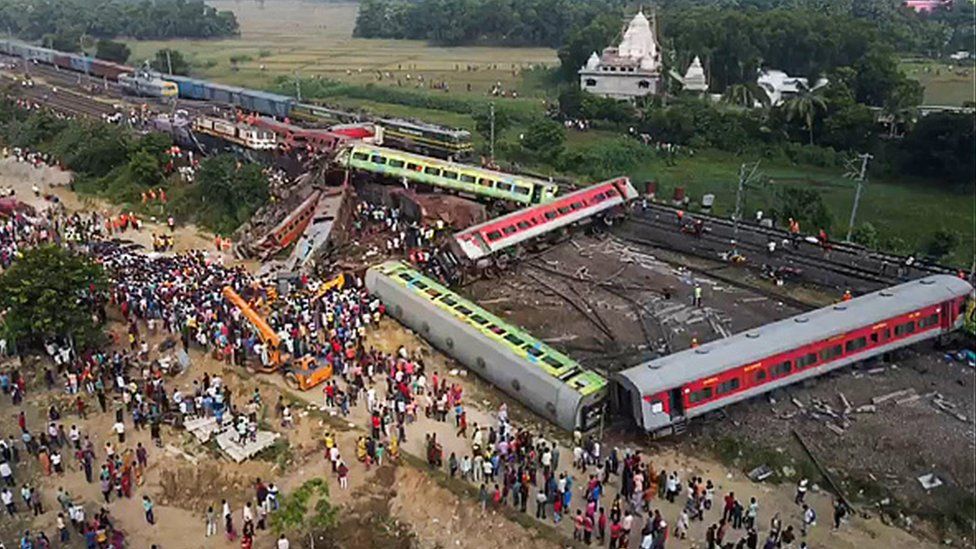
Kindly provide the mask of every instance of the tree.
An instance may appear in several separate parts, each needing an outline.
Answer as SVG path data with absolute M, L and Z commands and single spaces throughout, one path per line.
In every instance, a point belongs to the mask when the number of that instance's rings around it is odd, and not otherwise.
M 593 52 L 601 52 L 621 30 L 620 18 L 613 14 L 607 13 L 594 19 L 584 26 L 575 28 L 569 35 L 565 44 L 559 49 L 558 56 L 560 60 L 560 75 L 564 80 L 575 82 L 578 78 L 577 71 L 583 67 Z
M 232 155 L 224 154 L 203 160 L 197 173 L 194 196 L 199 202 L 199 218 L 204 225 L 222 233 L 229 233 L 248 220 L 253 213 L 269 199 L 268 184 L 259 164 L 240 164 Z
M 856 226 L 852 234 L 852 241 L 869 249 L 878 249 L 880 241 L 878 230 L 874 225 L 868 222 Z
M 941 180 L 943 184 L 970 185 L 976 178 L 976 157 L 973 153 L 976 148 L 976 135 L 974 131 L 972 114 L 958 113 L 935 113 L 920 118 L 898 147 L 897 163 L 902 170 L 913 175 L 932 177 Z
M 100 297 L 107 287 L 107 279 L 101 266 L 87 258 L 61 247 L 49 245 L 27 250 L 22 257 L 0 276 L 0 306 L 3 310 L 3 321 L 7 337 L 26 346 L 41 345 L 44 340 L 57 337 L 71 338 L 78 349 L 95 344 L 100 340 L 101 334 L 95 313 L 100 303 Z
M 941 260 L 950 255 L 960 242 L 960 236 L 955 232 L 943 228 L 936 231 L 927 239 L 923 245 L 922 250 L 925 255 L 936 261 Z
M 723 95 L 722 100 L 729 104 L 741 106 L 745 108 L 751 108 L 758 102 L 764 107 L 769 107 L 769 96 L 754 82 L 748 82 L 730 85 Z
M 157 51 L 154 58 L 150 63 L 153 69 L 162 73 L 187 76 L 190 72 L 190 65 L 179 50 L 165 48 Z
M 162 175 L 159 162 L 155 156 L 143 149 L 139 149 L 132 154 L 128 164 L 129 171 L 132 177 L 133 183 L 146 187 L 152 187 L 158 185 L 162 180 Z
M 903 125 L 909 119 L 914 109 L 922 102 L 924 90 L 919 81 L 903 78 L 890 91 L 885 100 L 883 110 L 885 114 L 891 118 L 889 129 L 889 137 L 894 137 L 898 126 Z
M 784 108 L 786 112 L 787 121 L 801 120 L 809 133 L 809 142 L 812 146 L 814 142 L 813 131 L 815 122 L 819 114 L 826 110 L 826 103 L 818 91 L 812 89 L 808 86 L 801 85 L 796 96 L 790 98 L 784 104 Z
M 122 64 L 127 62 L 130 55 L 131 51 L 125 43 L 102 39 L 97 42 L 95 57 L 99 59 Z
M 565 140 L 565 128 L 560 124 L 547 118 L 539 118 L 530 124 L 523 136 L 521 141 L 522 147 L 548 161 L 553 161 L 562 153 Z
M 801 226 L 815 230 L 819 229 L 830 230 L 833 223 L 832 217 L 824 201 L 821 193 L 813 189 L 792 187 L 781 187 L 775 195 L 775 210 L 781 222 L 791 218 L 797 220 Z
M 329 485 L 321 478 L 315 478 L 306 482 L 292 493 L 284 497 L 279 509 L 270 517 L 270 528 L 277 534 L 296 532 L 307 533 L 311 542 L 310 547 L 315 548 L 315 539 L 314 534 L 328 534 L 338 525 L 338 509 L 329 501 Z M 315 505 L 308 507 L 313 500 Z

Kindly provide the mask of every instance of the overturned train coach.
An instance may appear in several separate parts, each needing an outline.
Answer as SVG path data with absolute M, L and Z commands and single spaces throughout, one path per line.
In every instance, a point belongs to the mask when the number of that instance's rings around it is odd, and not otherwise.
M 965 280 L 947 275 L 936 275 L 906 283 L 770 324 L 651 361 L 617 373 L 614 378 L 617 408 L 645 431 L 657 434 L 669 434 L 678 430 L 688 420 L 719 408 L 916 343 L 944 335 L 962 326 L 967 298 L 974 290 Z
M 366 276 L 366 285 L 370 292 L 378 295 L 386 306 L 388 313 L 432 344 L 540 415 L 567 430 L 590 430 L 598 425 L 604 412 L 607 382 L 601 375 L 581 367 L 575 361 L 411 268 L 406 263 L 391 261 L 368 269 Z

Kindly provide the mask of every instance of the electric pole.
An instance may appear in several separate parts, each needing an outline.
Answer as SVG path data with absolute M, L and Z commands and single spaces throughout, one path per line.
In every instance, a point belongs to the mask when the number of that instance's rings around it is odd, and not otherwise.
M 856 174 L 850 173 L 855 177 L 857 184 L 854 200 L 852 207 L 846 239 L 847 242 L 851 242 L 853 230 L 855 226 L 856 216 L 864 184 L 866 183 L 867 169 L 868 163 L 873 156 L 867 153 L 863 153 L 857 156 L 861 162 L 860 167 Z
M 296 70 L 294 73 L 295 77 L 296 95 L 298 101 L 300 102 L 302 101 L 301 90 L 301 83 L 298 71 Z
M 495 156 L 495 111 L 494 104 L 492 101 L 490 104 L 490 160 L 491 164 L 494 164 Z
M 733 219 L 733 254 L 737 253 L 738 236 L 739 226 L 743 213 L 746 185 L 755 175 L 758 169 L 760 162 L 756 160 L 747 176 L 747 164 L 743 163 L 740 167 L 738 185 L 736 195 L 735 209 Z
M 169 48 L 165 49 L 167 65 L 168 73 L 169 75 L 173 75 L 172 63 L 171 58 L 171 52 Z

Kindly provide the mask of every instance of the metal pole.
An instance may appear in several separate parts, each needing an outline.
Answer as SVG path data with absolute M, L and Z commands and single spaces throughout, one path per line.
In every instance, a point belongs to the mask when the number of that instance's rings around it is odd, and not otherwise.
M 169 75 L 173 75 L 173 72 L 171 58 L 171 52 L 169 48 L 165 49 L 166 55 L 167 64 L 168 72 Z
M 746 176 L 746 163 L 741 164 L 740 169 L 736 198 L 735 211 L 733 219 L 733 246 L 732 253 L 737 256 L 738 235 L 740 222 L 743 212 L 746 184 L 755 174 L 759 165 L 758 160 L 754 165 L 750 173 Z
M 866 181 L 866 172 L 869 160 L 874 157 L 872 155 L 865 153 L 858 156 L 861 160 L 861 165 L 857 179 L 857 185 L 854 200 L 852 207 L 846 239 L 847 243 L 851 241 L 856 219 L 856 216 L 863 188 Z
M 296 93 L 297 99 L 300 103 L 302 101 L 301 90 L 301 83 L 298 71 L 296 69 L 295 73 L 295 77 Z
M 495 156 L 495 111 L 493 101 L 490 104 L 490 160 L 492 164 L 494 164 Z

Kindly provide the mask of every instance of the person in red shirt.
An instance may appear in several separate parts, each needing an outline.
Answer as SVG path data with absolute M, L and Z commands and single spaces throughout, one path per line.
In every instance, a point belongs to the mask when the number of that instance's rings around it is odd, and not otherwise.
M 735 497 L 732 491 L 725 496 L 724 501 L 724 506 L 722 520 L 723 522 L 728 520 L 732 513 L 735 503 Z
M 583 521 L 583 540 L 586 545 L 591 545 L 592 537 L 594 526 L 593 518 L 588 515 L 585 515 Z
M 607 521 L 607 517 L 604 508 L 600 506 L 599 513 L 597 522 L 598 534 L 598 538 L 601 543 L 605 540 Z
M 617 549 L 621 538 L 622 528 L 619 521 L 614 521 L 610 527 L 610 540 L 609 549 Z

